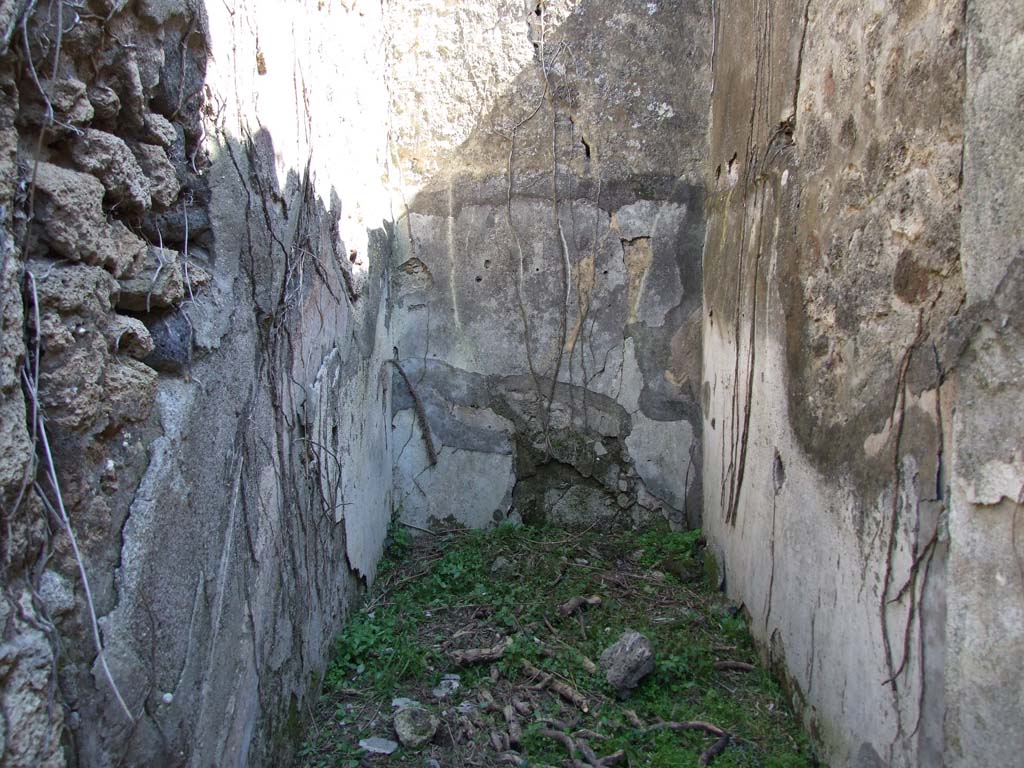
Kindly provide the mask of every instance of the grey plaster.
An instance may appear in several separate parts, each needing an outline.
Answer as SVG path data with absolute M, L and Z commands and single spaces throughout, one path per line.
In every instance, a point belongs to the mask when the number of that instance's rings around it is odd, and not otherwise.
M 677 480 L 700 437 L 693 371 L 699 368 L 699 343 L 683 329 L 692 327 L 700 301 L 700 247 L 703 225 L 699 156 L 706 123 L 708 51 L 700 35 L 710 21 L 704 10 L 675 3 L 622 7 L 599 3 L 555 4 L 546 20 L 559 19 L 541 31 L 535 18 L 528 18 L 530 39 L 545 46 L 531 62 L 524 61 L 457 148 L 441 140 L 423 145 L 435 155 L 418 159 L 419 167 L 434 164 L 397 227 L 394 253 L 395 341 L 444 456 L 436 468 L 417 460 L 396 476 L 404 489 L 433 475 L 451 473 L 442 485 L 452 491 L 482 453 L 511 451 L 514 469 L 512 511 L 534 520 L 620 519 L 624 508 L 659 513 L 677 525 L 685 508 L 692 523 L 699 520 L 699 471 Z M 407 442 L 412 400 L 395 374 L 394 422 L 403 445 L 396 466 L 403 466 L 419 431 Z M 403 492 L 403 512 L 420 520 L 436 514 L 425 494 Z M 504 420 L 498 429 L 481 429 L 459 405 L 490 409 Z M 441 101 L 438 117 L 462 124 L 454 103 Z M 505 496 L 505 473 L 500 471 L 489 500 Z M 639 45 L 648 56 L 642 77 L 633 54 Z M 489 126 L 516 125 L 514 144 L 509 129 L 496 133 Z M 636 503 L 638 495 L 654 500 L 645 507 Z M 618 488 L 621 478 L 630 477 L 625 494 Z M 572 67 L 563 54 L 573 50 Z M 688 62 L 679 78 L 678 62 Z

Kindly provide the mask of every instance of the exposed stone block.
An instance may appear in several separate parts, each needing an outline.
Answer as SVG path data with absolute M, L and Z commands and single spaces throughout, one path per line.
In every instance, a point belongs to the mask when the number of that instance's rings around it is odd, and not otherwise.
M 88 98 L 93 107 L 96 119 L 105 120 L 112 120 L 116 118 L 120 110 L 121 106 L 120 100 L 116 92 L 108 86 L 103 84 L 96 84 L 88 88 Z
M 101 182 L 109 197 L 131 210 L 146 210 L 151 206 L 150 185 L 142 168 L 124 140 L 112 134 L 90 128 L 72 147 L 72 156 L 76 164 L 83 170 L 95 175 Z
M 47 163 L 40 163 L 36 172 L 36 219 L 42 223 L 42 240 L 61 256 L 70 260 L 102 265 L 117 277 L 130 271 L 144 252 L 146 244 L 119 222 L 108 223 L 102 209 L 104 189 L 101 183 L 92 176 Z
M 150 144 L 138 143 L 133 145 L 135 156 L 147 178 L 153 206 L 159 208 L 169 208 L 179 196 L 180 186 L 175 169 L 168 158 L 164 149 L 160 146 Z
M 154 351 L 143 361 L 149 366 L 160 371 L 179 372 L 183 370 L 191 363 L 193 334 L 191 324 L 182 311 L 176 311 L 146 322 L 154 343 Z
M 181 263 L 177 252 L 157 247 L 149 247 L 144 263 L 133 277 L 120 281 L 120 294 L 117 300 L 117 307 L 122 310 L 141 312 L 147 312 L 157 308 L 166 308 L 181 302 L 184 296 L 184 287 Z
M 147 113 L 144 117 L 144 128 L 146 139 L 163 147 L 169 147 L 176 142 L 178 138 L 177 133 L 173 124 L 160 114 L 154 113 Z
M 145 325 L 138 319 L 122 315 L 114 315 L 107 325 L 105 334 L 111 346 L 111 351 L 115 353 L 124 353 L 141 360 L 145 358 L 153 352 L 155 346 L 151 336 Z

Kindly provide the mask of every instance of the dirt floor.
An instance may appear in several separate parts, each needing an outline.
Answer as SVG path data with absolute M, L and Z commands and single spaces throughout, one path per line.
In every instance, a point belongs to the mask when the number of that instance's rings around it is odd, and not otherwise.
M 402 529 L 392 535 L 384 567 L 362 610 L 350 617 L 324 682 L 324 691 L 300 753 L 299 764 L 310 768 L 396 765 L 428 768 L 470 766 L 817 766 L 811 749 L 776 682 L 759 663 L 740 610 L 706 587 L 699 533 L 637 533 L 503 528 L 489 534 L 457 532 L 411 537 Z M 606 678 L 600 655 L 629 629 L 648 637 L 655 656 L 654 669 L 625 700 Z M 420 728 L 404 735 L 412 747 L 402 745 L 395 729 L 398 720 Z

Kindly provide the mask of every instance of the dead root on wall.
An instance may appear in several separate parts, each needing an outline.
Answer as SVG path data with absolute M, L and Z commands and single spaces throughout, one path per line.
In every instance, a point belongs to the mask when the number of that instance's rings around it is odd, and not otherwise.
M 437 466 L 438 456 L 426 412 L 421 398 L 402 365 L 397 359 L 391 359 L 386 362 L 392 365 L 398 372 L 406 386 L 413 401 L 414 410 L 430 466 Z

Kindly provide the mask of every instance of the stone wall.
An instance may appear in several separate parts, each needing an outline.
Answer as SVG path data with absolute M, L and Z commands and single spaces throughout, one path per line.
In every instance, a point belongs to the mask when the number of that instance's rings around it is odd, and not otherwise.
M 470 95 L 463 98 L 433 89 L 399 91 L 396 100 L 420 119 L 400 146 L 410 153 L 415 184 L 397 228 L 393 267 L 395 345 L 415 398 L 397 371 L 394 377 L 395 504 L 401 520 L 420 526 L 451 519 L 479 527 L 504 520 L 635 523 L 661 517 L 680 527 L 700 519 L 699 316 L 703 214 L 702 168 L 710 87 L 710 19 L 705 7 L 685 2 L 597 3 L 482 3 L 431 19 L 431 32 L 419 15 L 418 38 L 463 41 L 425 56 L 420 67 L 442 82 L 465 83 Z M 422 433 L 419 408 L 429 424 L 436 466 Z
M 413 526 L 506 521 L 704 525 L 720 582 L 747 611 L 756 639 L 833 766 L 1012 764 L 1021 751 L 1024 459 L 1022 445 L 1024 210 L 1019 133 L 1024 16 L 1013 2 L 863 4 L 573 0 L 386 1 L 0 0 L 0 629 L 0 751 L 4 765 L 261 765 L 286 763 L 338 626 L 374 573 L 392 515 Z
M 1021 483 L 1020 423 L 1010 402 L 1021 402 L 1020 336 L 1009 316 L 1020 252 L 1019 181 L 1000 170 L 1016 151 L 998 143 L 1013 131 L 1005 107 L 1014 97 L 995 95 L 991 79 L 1010 71 L 1021 25 L 1004 4 L 980 4 L 967 16 L 961 3 L 829 3 L 717 4 L 704 293 L 704 525 L 729 594 L 743 603 L 767 661 L 776 669 L 831 765 L 993 764 L 1020 750 L 1019 742 L 993 736 L 1020 707 L 1020 665 L 993 649 L 1020 625 L 1022 575 L 1014 564 L 1013 524 Z M 997 425 L 991 407 L 1009 417 Z
M 4 596 L 0 608 L 4 765 L 98 765 L 271 765 L 288 755 L 337 630 L 359 587 L 372 580 L 391 512 L 387 296 L 387 92 L 382 77 L 383 13 L 315 3 L 199 3 L 151 0 L 128 4 L 95 0 L 85 3 L 0 3 L 3 36 L 2 73 L 3 356 L 2 455 Z
M 1021 106 L 1024 100 L 1024 8 L 1019 3 L 990 0 L 969 3 L 966 18 L 966 86 L 961 231 L 961 251 L 966 297 L 958 347 L 956 412 L 953 419 L 952 488 L 949 504 L 949 560 L 945 668 L 945 765 L 958 768 L 982 764 L 1013 764 L 1024 752 L 1024 734 L 1018 726 L 1024 706 L 1024 497 L 1024 325 L 1024 179 L 1019 170 L 1024 160 L 1024 147 L 1019 140 Z

